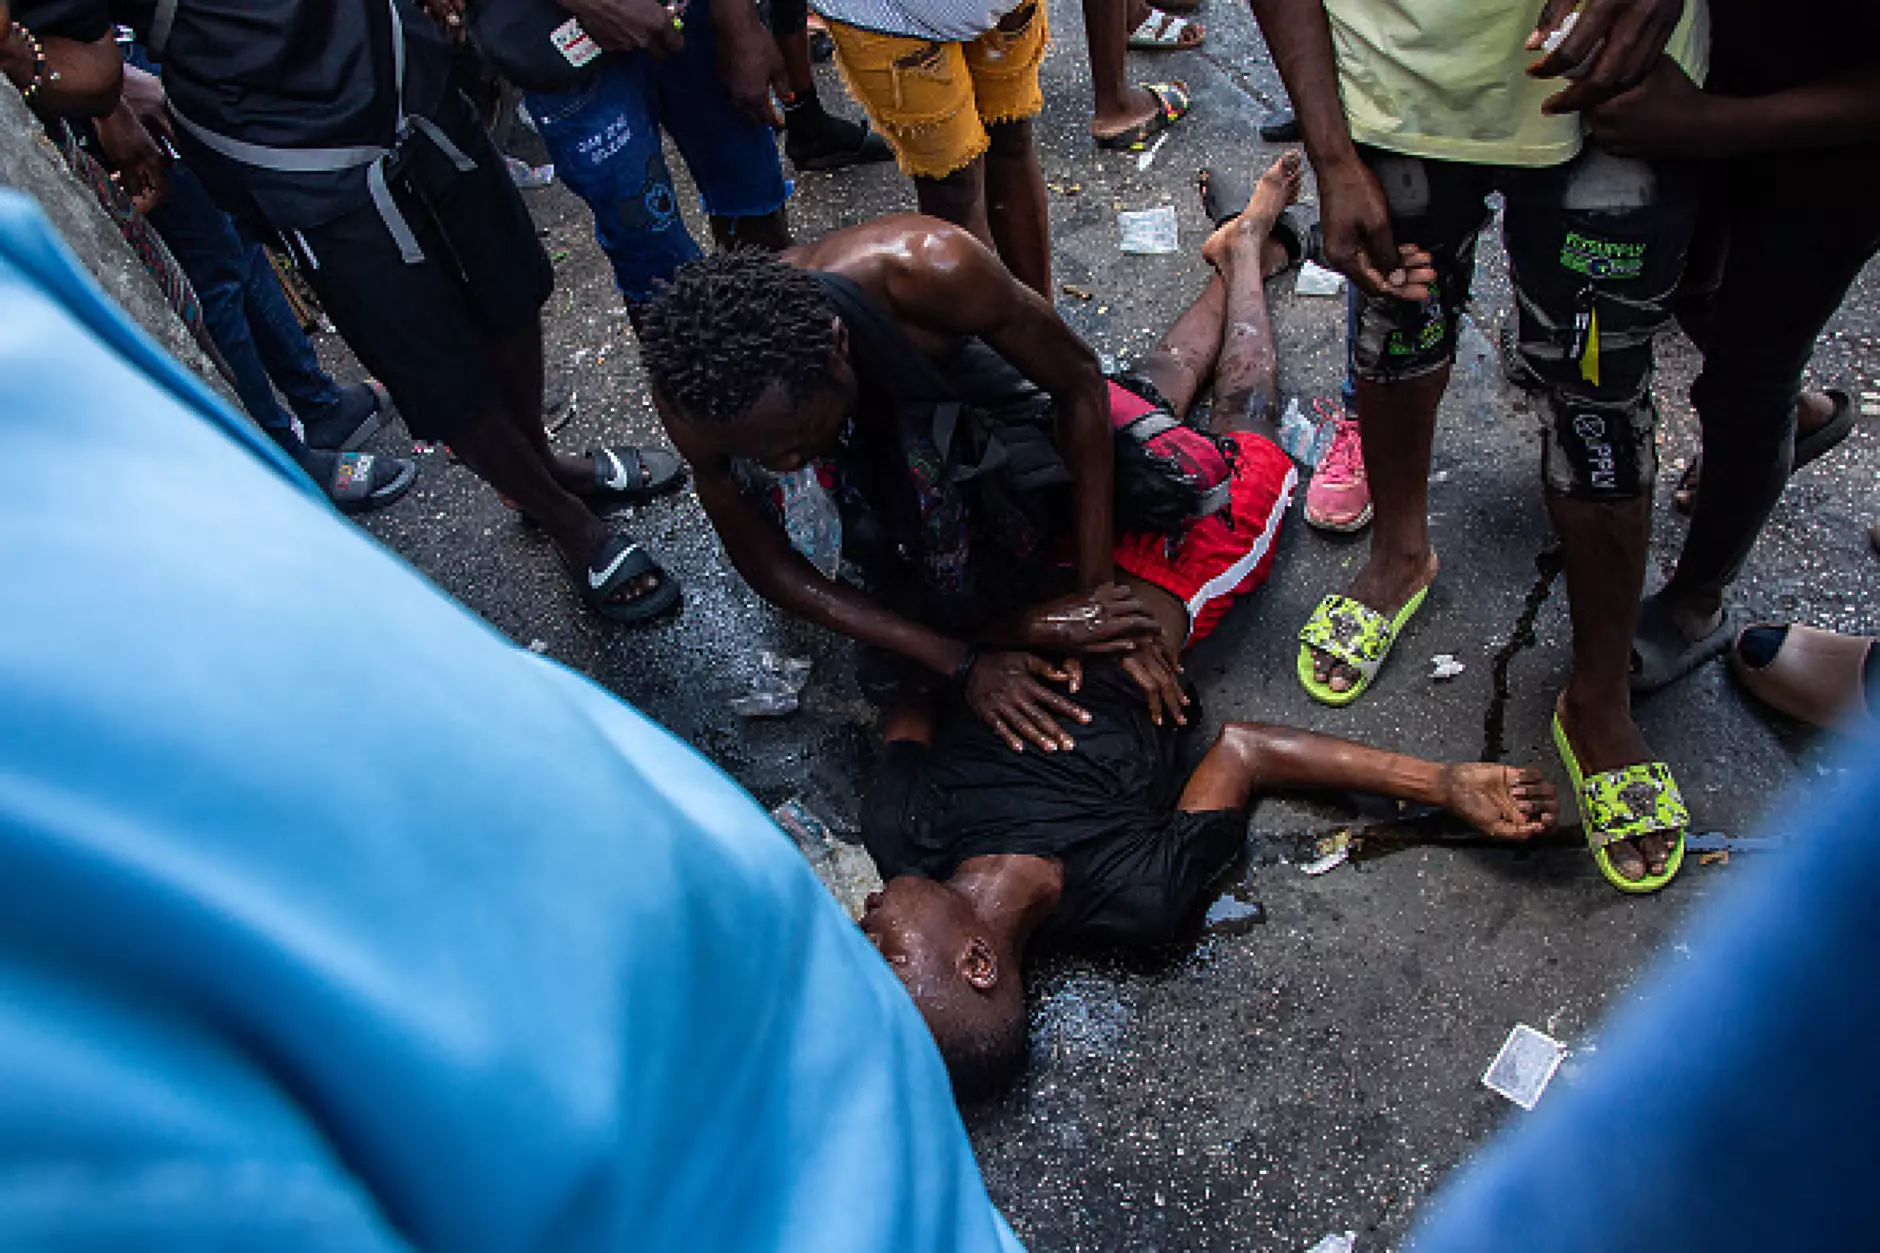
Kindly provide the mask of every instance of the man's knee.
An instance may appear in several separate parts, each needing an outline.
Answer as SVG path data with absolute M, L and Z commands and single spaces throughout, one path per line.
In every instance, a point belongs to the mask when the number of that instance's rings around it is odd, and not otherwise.
M 1633 499 L 1649 491 L 1657 473 L 1656 412 L 1648 393 L 1642 392 L 1626 401 L 1598 400 L 1557 391 L 1552 397 L 1553 418 L 1546 435 L 1543 450 L 1543 478 L 1550 491 L 1577 499 L 1615 501 Z
M 1436 259 L 1437 279 L 1430 284 L 1430 299 L 1418 302 L 1361 293 L 1349 315 L 1354 319 L 1351 348 L 1351 366 L 1356 377 L 1375 383 L 1403 382 L 1430 374 L 1448 366 L 1454 359 L 1460 313 L 1469 296 L 1469 278 L 1474 262 L 1473 246 L 1461 253 Z

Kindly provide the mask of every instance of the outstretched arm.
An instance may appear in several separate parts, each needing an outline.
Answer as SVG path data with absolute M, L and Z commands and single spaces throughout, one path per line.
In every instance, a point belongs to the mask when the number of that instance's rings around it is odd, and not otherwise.
M 786 536 L 744 498 L 724 461 L 703 455 L 688 439 L 684 423 L 668 420 L 667 431 L 693 468 L 697 494 L 735 569 L 759 595 L 782 610 L 846 636 L 910 658 L 943 680 L 960 684 L 965 703 L 1017 752 L 1027 743 L 1043 751 L 1071 750 L 1076 745 L 1058 721 L 1087 722 L 1091 715 L 1062 691 L 1071 675 L 1031 653 L 1016 651 L 977 651 L 964 642 L 891 612 L 861 591 L 824 575 L 790 545 Z M 656 395 L 656 405 L 665 417 L 665 407 Z
M 1442 765 L 1303 730 L 1258 723 L 1228 723 L 1184 789 L 1178 808 L 1195 812 L 1245 807 L 1259 791 L 1282 788 L 1309 788 L 1368 793 L 1448 809 L 1491 837 L 1525 839 L 1549 829 L 1558 813 L 1553 789 L 1535 771 L 1486 764 Z
M 1014 278 L 989 249 L 963 230 L 936 222 L 888 274 L 887 293 L 895 311 L 912 324 L 943 336 L 978 336 L 1055 400 L 1055 441 L 1073 477 L 1075 554 L 1080 587 L 1092 590 L 1112 580 L 1114 470 L 1107 388 L 1096 354 L 1064 323 L 1050 303 Z

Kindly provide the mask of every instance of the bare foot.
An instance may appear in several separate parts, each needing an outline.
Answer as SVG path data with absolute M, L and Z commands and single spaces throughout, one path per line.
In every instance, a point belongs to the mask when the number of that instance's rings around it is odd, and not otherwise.
M 1491 838 L 1522 841 L 1550 830 L 1558 819 L 1558 802 L 1554 788 L 1533 768 L 1522 769 L 1483 763 L 1468 763 L 1444 767 L 1445 808 Z
M 1578 698 L 1571 683 L 1556 705 L 1568 741 L 1586 778 L 1628 765 L 1657 759 L 1630 714 L 1629 700 L 1622 691 L 1614 700 L 1588 701 Z M 1676 833 L 1659 833 L 1606 845 L 1609 860 L 1621 877 L 1632 880 L 1663 873 L 1676 840 Z
M 1288 151 L 1272 164 L 1256 183 L 1245 209 L 1216 229 L 1203 246 L 1203 258 L 1219 270 L 1229 264 L 1232 251 L 1238 246 L 1263 246 L 1279 214 L 1298 199 L 1303 181 L 1304 163 L 1300 152 Z
M 1439 561 L 1433 551 L 1414 557 L 1398 560 L 1384 558 L 1374 551 L 1344 594 L 1391 620 L 1419 590 L 1432 584 L 1439 570 Z M 1362 680 L 1361 672 L 1320 650 L 1313 649 L 1315 678 L 1336 692 L 1348 691 Z

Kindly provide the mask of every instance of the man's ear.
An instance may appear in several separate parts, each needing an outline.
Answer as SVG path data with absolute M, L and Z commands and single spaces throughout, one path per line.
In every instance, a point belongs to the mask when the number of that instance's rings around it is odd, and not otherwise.
M 832 361 L 849 365 L 850 357 L 850 335 L 845 322 L 838 315 L 832 319 L 834 334 L 834 340 L 832 350 Z
M 983 993 L 991 993 L 999 986 L 1001 975 L 1001 965 L 997 954 L 990 943 L 982 937 L 972 936 L 957 960 L 957 967 L 962 978 L 975 989 Z

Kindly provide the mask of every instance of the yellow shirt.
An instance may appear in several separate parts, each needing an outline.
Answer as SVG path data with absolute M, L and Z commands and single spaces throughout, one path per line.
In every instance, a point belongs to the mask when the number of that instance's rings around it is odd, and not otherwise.
M 1543 116 L 1540 103 L 1566 86 L 1567 79 L 1531 79 L 1524 70 L 1541 55 L 1524 48 L 1541 5 L 1531 0 L 1325 0 L 1344 103 L 1354 140 L 1391 151 L 1441 160 L 1525 167 L 1558 165 L 1574 158 L 1581 148 L 1583 128 L 1579 116 Z M 1701 85 L 1708 64 L 1709 38 L 1707 0 L 1687 0 L 1684 15 L 1666 50 Z

